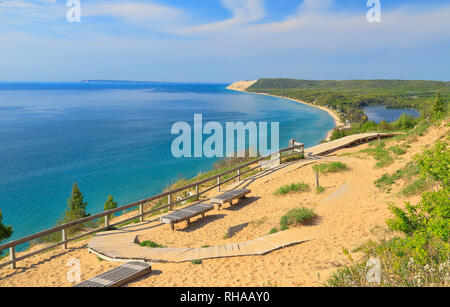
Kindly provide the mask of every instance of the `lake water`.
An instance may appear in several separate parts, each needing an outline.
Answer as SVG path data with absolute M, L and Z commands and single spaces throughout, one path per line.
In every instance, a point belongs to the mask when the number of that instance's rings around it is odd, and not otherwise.
M 393 122 L 397 120 L 402 114 L 407 114 L 416 117 L 420 115 L 418 111 L 413 109 L 390 109 L 385 106 L 370 106 L 368 107 L 364 107 L 363 109 L 369 120 L 378 123 L 384 120 L 388 122 Z
M 88 212 L 93 214 L 101 212 L 108 195 L 112 194 L 121 206 L 159 193 L 179 176 L 192 177 L 202 171 L 209 170 L 217 159 L 198 158 L 194 159 L 176 159 L 171 154 L 171 144 L 174 137 L 170 130 L 173 123 L 179 121 L 193 122 L 194 113 L 203 113 L 203 122 L 216 121 L 223 123 L 227 121 L 278 121 L 280 125 L 280 147 L 286 148 L 291 137 L 310 146 L 318 144 L 334 126 L 334 121 L 327 113 L 319 109 L 275 97 L 227 91 L 224 84 L 123 83 L 0 83 L 0 208 L 3 212 L 4 223 L 14 227 L 13 240 L 54 225 L 66 208 L 73 182 L 77 182 L 88 203 Z

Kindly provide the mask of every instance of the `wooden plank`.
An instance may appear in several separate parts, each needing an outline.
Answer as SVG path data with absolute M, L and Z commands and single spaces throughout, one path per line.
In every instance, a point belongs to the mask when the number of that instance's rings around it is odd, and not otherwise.
M 79 284 L 73 287 L 119 287 L 126 283 L 137 279 L 143 276 L 147 275 L 151 273 L 151 265 L 147 263 L 137 262 L 130 262 L 123 265 L 92 278 Z

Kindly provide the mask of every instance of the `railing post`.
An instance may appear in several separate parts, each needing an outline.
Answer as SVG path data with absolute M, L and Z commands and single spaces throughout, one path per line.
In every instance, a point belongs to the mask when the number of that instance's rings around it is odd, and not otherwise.
M 171 194 L 169 194 L 168 197 L 168 208 L 170 212 L 172 210 L 171 201 Z
M 378 137 L 378 146 L 382 145 L 381 144 L 381 136 L 379 133 L 377 137 Z
M 196 197 L 198 201 L 199 195 L 199 185 L 196 185 Z
M 240 172 L 241 173 L 240 169 L 239 168 L 237 171 L 238 178 L 238 182 L 242 181 L 241 180 Z
M 109 215 L 105 215 L 104 219 L 105 223 L 105 227 L 109 227 L 109 221 L 110 223 Z
M 220 177 L 217 178 L 218 192 L 222 191 L 221 190 L 221 185 L 220 181 L 221 181 Z
M 143 222 L 144 220 L 144 215 L 143 217 L 144 211 L 144 205 L 142 204 L 140 204 L 139 207 L 140 219 L 139 217 L 140 222 Z
M 65 249 L 67 249 L 67 241 L 66 243 L 67 238 L 66 233 L 66 229 L 62 229 L 62 242 L 64 242 L 63 247 Z
M 12 248 L 11 246 L 9 250 L 10 256 L 10 260 L 15 260 L 16 256 L 15 258 L 15 248 L 13 245 Z M 16 262 L 12 262 L 14 263 L 11 263 L 10 268 L 12 269 L 16 269 Z

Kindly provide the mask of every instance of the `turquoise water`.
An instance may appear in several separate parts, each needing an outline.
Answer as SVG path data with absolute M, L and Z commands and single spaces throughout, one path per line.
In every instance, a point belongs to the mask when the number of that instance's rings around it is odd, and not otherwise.
M 397 120 L 403 114 L 407 114 L 416 117 L 420 115 L 418 111 L 413 109 L 394 109 L 386 108 L 386 106 L 371 106 L 363 108 L 363 109 L 367 116 L 369 120 L 374 121 L 378 123 L 384 120 L 388 122 L 393 122 Z
M 14 228 L 13 240 L 54 225 L 66 208 L 66 201 L 70 194 L 72 183 L 77 182 L 88 203 L 88 213 L 102 212 L 104 203 L 110 193 L 122 205 L 155 195 L 180 176 L 190 177 L 211 168 L 216 159 L 199 158 L 177 159 L 171 156 L 171 143 L 175 136 L 169 132 L 173 123 L 179 121 L 193 122 L 194 113 L 203 113 L 203 122 L 216 121 L 223 123 L 227 121 L 280 121 L 280 147 L 285 148 L 290 138 L 295 138 L 309 146 L 319 143 L 334 126 L 333 119 L 324 111 L 287 100 L 273 97 L 229 91 L 222 84 L 123 83 L 0 83 L 0 208 L 3 212 L 4 222 Z

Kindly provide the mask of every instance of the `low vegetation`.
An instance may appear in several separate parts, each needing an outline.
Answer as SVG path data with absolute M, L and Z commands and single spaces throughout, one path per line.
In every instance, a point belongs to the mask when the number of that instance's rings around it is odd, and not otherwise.
M 318 194 L 322 194 L 325 190 L 326 189 L 321 186 L 317 186 L 319 187 L 316 187 L 316 193 Z
M 402 179 L 406 182 L 411 182 L 412 179 L 416 177 L 420 174 L 420 166 L 415 162 L 410 162 L 404 167 L 398 170 L 391 175 L 389 174 L 383 174 L 383 176 L 374 182 L 375 186 L 383 190 L 389 189 L 391 185 L 395 184 L 398 180 Z
M 195 265 L 199 265 L 202 264 L 202 260 L 197 260 L 199 259 L 195 260 L 192 260 L 191 263 Z
M 166 246 L 164 246 L 152 241 L 144 241 L 139 244 L 141 247 L 158 248 L 163 248 Z
M 346 80 L 340 81 L 326 80 L 322 81 L 285 79 L 260 79 L 247 90 L 253 92 L 266 93 L 301 100 L 313 104 L 327 107 L 336 111 L 344 121 L 348 120 L 352 123 L 365 125 L 367 118 L 362 109 L 366 106 L 379 105 L 395 108 L 413 108 L 419 110 L 423 117 L 429 119 L 433 117 L 443 116 L 448 109 L 447 105 L 450 100 L 450 82 L 403 80 Z M 362 127 L 354 126 L 351 131 L 344 131 L 350 134 L 371 131 L 390 131 L 391 127 L 384 123 L 379 125 L 372 122 Z M 410 119 L 406 122 L 400 122 L 393 128 L 402 130 L 410 128 Z M 337 130 L 333 138 L 345 137 Z M 436 98 L 436 92 L 441 93 Z
M 13 231 L 12 226 L 7 226 L 2 223 L 3 217 L 1 209 L 0 212 L 0 243 L 4 240 L 9 238 L 13 233 Z M 2 252 L 3 251 L 0 251 L 0 256 Z
M 286 185 L 284 185 L 277 189 L 274 194 L 278 196 L 280 195 L 284 195 L 292 193 L 306 192 L 310 191 L 310 187 L 308 184 L 301 182 L 299 183 L 294 183 Z
M 363 261 L 354 261 L 351 256 L 347 253 L 353 264 L 343 267 L 327 282 L 327 286 L 402 286 L 410 287 L 425 286 L 441 286 L 448 287 L 450 283 L 450 201 L 449 203 L 450 181 L 449 177 L 450 155 L 447 142 L 439 141 L 434 146 L 415 158 L 416 162 L 419 166 L 421 175 L 429 178 L 440 188 L 434 191 L 424 192 L 419 203 L 415 205 L 408 202 L 401 207 L 391 205 L 390 209 L 394 216 L 386 222 L 391 231 L 399 232 L 400 236 L 379 242 L 369 242 L 358 249 L 365 254 Z M 380 280 L 375 280 L 368 278 L 373 272 L 374 268 L 368 265 L 370 259 L 379 263 Z
M 307 207 L 302 207 L 300 208 L 296 208 L 291 210 L 285 215 L 281 217 L 280 224 L 281 230 L 286 230 L 291 226 L 306 225 L 312 222 L 317 216 L 312 209 L 306 208 Z
M 321 174 L 333 173 L 337 173 L 349 170 L 349 167 L 345 164 L 341 162 L 329 162 L 331 163 L 326 163 L 318 164 L 313 166 L 313 169 Z

